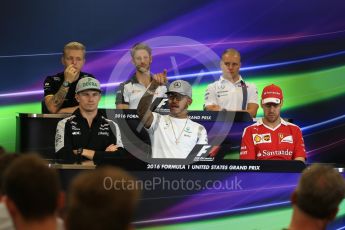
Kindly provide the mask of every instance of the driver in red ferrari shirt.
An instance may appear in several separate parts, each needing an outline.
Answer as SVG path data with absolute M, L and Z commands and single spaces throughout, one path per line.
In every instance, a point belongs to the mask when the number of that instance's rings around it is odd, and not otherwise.
M 299 127 L 282 119 L 280 116 L 280 112 L 283 105 L 283 92 L 279 86 L 272 84 L 264 88 L 262 93 L 261 106 L 264 112 L 264 117 L 260 119 L 254 124 L 247 127 L 243 132 L 240 155 L 240 159 L 261 160 L 299 160 L 305 162 L 306 154 L 302 133 Z

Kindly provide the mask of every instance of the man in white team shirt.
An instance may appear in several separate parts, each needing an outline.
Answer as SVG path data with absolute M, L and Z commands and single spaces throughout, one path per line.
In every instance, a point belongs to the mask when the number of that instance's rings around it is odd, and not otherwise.
M 116 109 L 137 109 L 138 104 L 141 98 L 144 94 L 151 83 L 153 79 L 153 75 L 150 71 L 151 66 L 152 62 L 152 49 L 147 45 L 143 43 L 138 43 L 133 46 L 130 53 L 132 58 L 132 62 L 136 69 L 135 74 L 128 80 L 120 84 L 120 85 L 116 93 Z M 155 94 L 153 99 L 161 97 L 166 97 L 167 85 L 161 85 L 155 90 Z
M 208 85 L 206 90 L 205 97 L 205 102 L 204 106 L 205 110 L 214 111 L 228 110 L 229 111 L 247 111 L 252 117 L 256 117 L 257 112 L 258 108 L 258 95 L 257 88 L 254 84 L 250 83 L 244 81 L 242 77 L 239 73 L 241 65 L 241 58 L 240 53 L 236 50 L 231 48 L 224 51 L 222 55 L 222 59 L 220 64 L 222 71 L 222 75 L 220 79 Z
M 189 119 L 187 110 L 192 102 L 192 87 L 188 82 L 181 80 L 177 80 L 171 83 L 167 93 L 170 112 L 168 115 L 162 115 L 149 110 L 150 104 L 156 88 L 161 85 L 165 85 L 167 81 L 166 72 L 155 75 L 151 85 L 142 98 L 139 103 L 137 111 L 140 119 L 143 123 L 149 134 L 151 140 L 152 152 L 152 158 L 178 158 L 183 159 L 187 157 L 196 144 L 207 144 L 208 141 L 206 129 L 201 125 Z

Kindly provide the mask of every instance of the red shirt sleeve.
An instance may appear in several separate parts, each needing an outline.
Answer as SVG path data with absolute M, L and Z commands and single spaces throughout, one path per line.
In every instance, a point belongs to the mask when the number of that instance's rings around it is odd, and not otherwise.
M 256 160 L 255 147 L 253 141 L 253 140 L 250 127 L 247 127 L 244 131 L 242 138 L 241 144 L 240 155 L 240 159 Z
M 294 159 L 298 157 L 302 157 L 306 159 L 306 154 L 304 142 L 301 130 L 299 129 L 301 128 L 296 127 L 294 133 L 293 138 L 294 136 L 294 141 L 295 145 L 294 148 L 293 159 Z

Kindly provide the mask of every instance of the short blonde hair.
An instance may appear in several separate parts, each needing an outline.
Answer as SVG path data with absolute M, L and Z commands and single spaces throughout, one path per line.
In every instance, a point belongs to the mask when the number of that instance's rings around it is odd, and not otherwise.
M 73 41 L 74 42 L 70 42 L 65 45 L 63 51 L 63 56 L 65 56 L 66 50 L 70 49 L 75 50 L 82 50 L 84 54 L 84 58 L 85 56 L 85 46 L 81 43 Z
M 238 50 L 237 50 L 233 48 L 228 48 L 230 49 L 226 49 L 225 52 L 224 50 L 221 56 L 223 60 L 224 55 L 229 54 L 236 56 L 238 56 L 240 59 L 241 61 L 241 56 Z

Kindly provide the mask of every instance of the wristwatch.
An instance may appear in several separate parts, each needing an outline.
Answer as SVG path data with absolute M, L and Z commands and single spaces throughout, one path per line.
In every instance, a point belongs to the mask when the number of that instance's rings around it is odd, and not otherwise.
M 70 82 L 66 81 L 64 81 L 62 85 L 64 86 L 62 87 L 66 87 L 66 88 L 70 86 L 72 84 Z

